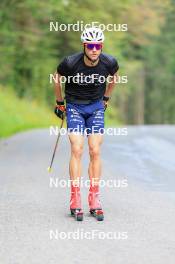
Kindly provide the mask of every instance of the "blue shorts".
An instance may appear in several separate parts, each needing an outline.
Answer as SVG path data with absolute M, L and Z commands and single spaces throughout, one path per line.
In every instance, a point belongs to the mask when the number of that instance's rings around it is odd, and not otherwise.
M 66 105 L 66 109 L 67 125 L 68 133 L 71 132 L 77 132 L 82 134 L 86 133 L 87 135 L 95 133 L 98 133 L 103 134 L 104 132 L 104 105 L 102 100 L 87 104 L 81 104 L 67 103 Z

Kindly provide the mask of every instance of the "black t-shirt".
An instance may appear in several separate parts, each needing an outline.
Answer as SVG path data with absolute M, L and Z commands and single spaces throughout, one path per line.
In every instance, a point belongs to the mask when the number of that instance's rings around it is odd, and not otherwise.
M 77 53 L 67 57 L 59 64 L 57 68 L 57 72 L 61 75 L 65 77 L 62 81 L 64 82 L 66 77 L 65 88 L 65 97 L 67 102 L 72 102 L 78 100 L 85 100 L 95 101 L 103 98 L 105 92 L 106 86 L 106 78 L 110 75 L 114 75 L 118 71 L 119 67 L 117 60 L 113 56 L 102 53 L 100 55 L 98 64 L 95 66 L 87 66 L 84 62 L 84 53 Z

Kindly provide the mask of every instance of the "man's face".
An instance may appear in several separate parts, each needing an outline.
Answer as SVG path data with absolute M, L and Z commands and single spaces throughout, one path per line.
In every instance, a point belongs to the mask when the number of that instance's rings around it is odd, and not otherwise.
M 96 61 L 98 58 L 102 50 L 102 43 L 85 43 L 84 46 L 85 47 L 85 51 L 87 55 L 92 61 Z

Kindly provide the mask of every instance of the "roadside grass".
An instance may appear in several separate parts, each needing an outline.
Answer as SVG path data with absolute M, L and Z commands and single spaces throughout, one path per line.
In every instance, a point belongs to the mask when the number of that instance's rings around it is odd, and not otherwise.
M 29 101 L 25 99 L 19 99 L 11 90 L 3 89 L 0 85 L 0 137 L 7 137 L 20 131 L 24 131 L 29 129 L 36 128 L 48 127 L 51 125 L 58 125 L 58 118 L 54 116 L 53 112 L 46 106 L 40 105 L 34 101 Z

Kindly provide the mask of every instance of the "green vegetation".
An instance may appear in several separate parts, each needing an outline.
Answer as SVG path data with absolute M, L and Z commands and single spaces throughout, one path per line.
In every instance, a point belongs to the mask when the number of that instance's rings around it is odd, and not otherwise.
M 54 115 L 53 113 L 49 112 L 48 107 L 39 105 L 34 101 L 26 101 L 26 99 L 20 99 L 13 93 L 15 92 L 8 92 L 4 90 L 0 87 L 0 128 L 1 126 L 0 133 L 0 137 L 6 137 L 19 131 L 28 130 L 26 129 L 41 127 L 48 127 L 51 125 L 58 125 L 58 120 Z
M 3 87 L 11 87 L 18 98 L 24 98 L 19 100 L 23 105 L 30 104 L 30 109 L 23 107 L 23 111 L 16 113 L 18 109 L 9 107 L 7 117 L 3 116 L 7 105 L 4 93 L 1 96 L 0 113 L 4 113 L 0 119 L 7 123 L 0 135 L 6 135 L 27 127 L 44 126 L 50 123 L 50 115 L 44 106 L 45 112 L 39 110 L 41 105 L 47 105 L 52 112 L 54 100 L 53 85 L 49 83 L 49 74 L 54 72 L 58 64 L 64 56 L 81 50 L 80 32 L 72 31 L 49 31 L 50 20 L 59 24 L 73 24 L 81 20 L 85 24 L 94 21 L 104 24 L 127 24 L 128 32 L 117 31 L 105 32 L 106 39 L 104 48 L 105 52 L 117 57 L 120 65 L 120 76 L 128 76 L 128 84 L 117 84 L 111 103 L 111 109 L 107 113 L 107 124 L 160 124 L 175 124 L 175 92 L 174 88 L 175 64 L 175 0 L 108 0 L 107 5 L 105 0 L 83 0 L 51 0 L 47 1 L 19 0 L 1 0 L 0 7 L 0 21 L 1 25 L 0 38 L 0 54 L 1 60 L 0 83 Z M 26 120 L 26 114 L 34 117 Z M 10 98 L 15 96 L 9 91 Z M 47 116 L 47 120 L 40 116 Z

